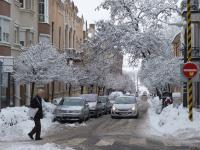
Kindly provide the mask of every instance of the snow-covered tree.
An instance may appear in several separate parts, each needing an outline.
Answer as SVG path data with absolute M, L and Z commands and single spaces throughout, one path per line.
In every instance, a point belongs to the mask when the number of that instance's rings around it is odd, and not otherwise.
M 142 58 L 146 58 L 153 54 L 159 54 L 163 43 L 162 37 L 161 39 L 160 34 L 160 30 L 163 26 L 163 22 L 167 22 L 169 17 L 173 16 L 173 13 L 178 11 L 178 8 L 176 4 L 177 0 L 117 0 L 104 0 L 104 2 L 100 5 L 99 9 L 106 9 L 110 11 L 111 20 L 107 21 L 99 21 L 97 24 L 97 31 L 95 35 L 89 40 L 88 45 L 94 49 L 98 49 L 98 53 L 102 53 L 104 51 L 114 51 L 119 50 L 125 53 L 130 53 L 132 60 L 130 61 L 134 62 L 138 59 Z
M 69 81 L 71 82 L 76 80 L 73 75 L 73 72 L 71 67 L 67 65 L 67 56 L 64 54 L 60 54 L 51 44 L 45 43 L 40 43 L 27 48 L 22 49 L 24 50 L 23 51 L 15 61 L 14 68 L 14 75 L 15 80 L 25 84 L 28 83 L 33 83 L 33 89 L 35 84 L 45 84 L 49 83 L 53 81 L 62 81 L 66 82 Z M 33 96 L 33 92 L 32 90 L 32 94 Z
M 124 91 L 135 92 L 135 84 L 131 78 L 128 75 L 122 74 L 123 75 L 119 74 L 111 73 L 107 75 L 104 81 L 104 84 L 107 89 L 117 90 Z
M 140 80 L 142 84 L 146 86 L 150 91 L 154 91 L 157 89 L 165 88 L 165 87 L 169 85 L 180 86 L 181 81 L 180 76 L 180 65 L 182 62 L 182 58 L 178 57 L 174 58 L 160 56 L 153 59 L 146 61 L 148 62 L 143 62 L 143 64 L 139 73 Z

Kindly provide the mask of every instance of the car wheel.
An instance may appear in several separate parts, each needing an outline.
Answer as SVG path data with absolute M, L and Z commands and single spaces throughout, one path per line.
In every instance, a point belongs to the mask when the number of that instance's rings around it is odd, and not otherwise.
M 78 121 L 80 124 L 84 122 L 85 118 L 84 120 L 84 116 L 83 118 L 79 119 L 79 121 Z
M 139 111 L 135 117 L 136 119 L 139 118 Z
M 56 122 L 58 120 L 55 118 L 53 118 L 52 122 Z
M 116 119 L 116 117 L 112 116 L 111 117 L 112 119 Z
M 88 113 L 87 118 L 87 122 L 90 118 L 90 115 Z
M 99 112 L 98 111 L 96 112 L 94 117 L 97 118 L 99 117 Z

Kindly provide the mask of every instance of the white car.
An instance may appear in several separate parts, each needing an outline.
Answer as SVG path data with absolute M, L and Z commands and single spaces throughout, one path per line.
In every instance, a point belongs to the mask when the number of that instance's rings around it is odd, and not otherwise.
M 133 117 L 138 118 L 139 114 L 138 107 L 136 99 L 136 97 L 132 96 L 120 96 L 122 97 L 117 97 L 114 104 L 113 105 L 111 111 L 111 117 L 114 118 L 129 117 Z

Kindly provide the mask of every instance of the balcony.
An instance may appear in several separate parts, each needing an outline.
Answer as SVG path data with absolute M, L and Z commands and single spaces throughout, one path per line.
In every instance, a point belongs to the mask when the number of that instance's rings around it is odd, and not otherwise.
M 80 52 L 73 48 L 67 48 L 69 49 L 65 49 L 64 52 L 67 54 L 68 58 L 69 59 L 74 60 L 76 62 L 80 62 L 82 58 L 82 52 Z
M 192 50 L 192 57 L 194 60 L 198 59 L 199 61 L 200 57 L 200 47 L 193 47 Z
M 194 13 L 199 12 L 199 4 L 198 0 L 191 0 L 191 12 Z M 187 11 L 187 0 L 183 0 L 181 3 L 181 12 L 183 16 L 185 16 Z
M 192 58 L 195 62 L 195 60 L 200 60 L 200 47 L 193 47 L 192 50 Z M 182 53 L 184 57 L 184 49 L 182 49 Z

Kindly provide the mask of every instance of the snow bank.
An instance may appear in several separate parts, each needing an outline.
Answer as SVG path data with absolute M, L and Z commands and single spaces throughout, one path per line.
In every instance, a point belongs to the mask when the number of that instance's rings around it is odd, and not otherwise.
M 50 144 L 48 143 L 44 145 L 24 145 L 26 144 L 20 145 L 14 145 L 10 147 L 5 149 L 6 150 L 75 150 L 73 149 L 68 147 L 64 148 L 60 148 L 59 146 L 55 144 Z
M 162 112 L 159 114 L 158 115 L 157 110 L 160 106 L 160 102 L 158 98 L 153 98 L 155 99 L 149 99 L 149 106 L 150 106 L 148 111 L 149 121 L 149 125 L 156 131 L 154 134 L 170 135 L 171 136 L 189 138 L 197 136 L 200 136 L 195 134 L 200 132 L 199 124 L 200 126 L 200 112 L 198 112 L 195 108 L 193 112 L 193 117 L 194 121 L 192 123 L 188 118 L 188 110 L 187 108 L 183 108 L 182 105 L 177 108 L 172 105 L 167 106 L 169 107 L 164 108 Z
M 28 114 L 27 116 L 28 108 L 26 107 L 16 107 L 8 108 L 10 107 L 3 109 L 2 109 L 0 113 L 0 127 L 1 125 L 0 132 L 0 141 L 6 141 L 19 140 L 23 140 L 28 139 L 27 134 L 33 128 L 34 124 L 34 122 L 33 121 L 29 119 Z M 52 115 L 53 110 L 54 112 L 55 106 L 49 103 L 44 102 L 43 105 L 44 115 L 44 119 L 41 120 L 42 128 L 42 135 L 45 135 L 48 131 L 48 130 L 52 125 L 53 113 Z

